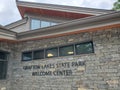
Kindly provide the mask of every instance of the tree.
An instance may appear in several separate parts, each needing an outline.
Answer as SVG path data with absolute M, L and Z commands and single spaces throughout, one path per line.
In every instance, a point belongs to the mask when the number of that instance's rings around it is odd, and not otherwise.
M 113 10 L 120 11 L 120 0 L 118 0 L 118 1 L 114 3 L 114 5 Z

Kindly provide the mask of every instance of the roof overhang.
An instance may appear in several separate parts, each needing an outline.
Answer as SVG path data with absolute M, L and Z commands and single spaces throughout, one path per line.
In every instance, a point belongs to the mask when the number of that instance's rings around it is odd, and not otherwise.
M 16 32 L 11 31 L 5 28 L 0 26 L 0 41 L 12 41 L 16 40 Z
M 14 42 L 24 41 L 40 39 L 43 39 L 56 37 L 68 35 L 81 33 L 82 32 L 93 32 L 99 30 L 107 30 L 112 28 L 120 28 L 120 11 L 115 12 L 109 13 L 103 15 L 87 17 L 85 18 L 73 20 L 68 21 L 54 26 L 43 28 L 35 30 L 28 31 L 26 32 L 16 33 L 2 27 L 0 27 L 0 33 L 3 35 L 1 36 L 0 37 L 0 42 L 1 40 L 16 41 Z M 111 29 L 113 30 L 115 29 Z
M 53 10 L 41 9 L 29 7 L 26 7 L 18 6 L 18 8 L 22 17 L 25 17 L 23 16 L 27 13 L 28 14 L 35 14 L 44 16 L 45 15 L 46 16 L 59 17 L 65 18 L 76 19 L 82 18 L 90 16 L 93 16 L 89 14 L 84 14 L 80 13 L 82 14 L 78 13 L 80 14 L 76 13 L 69 12 L 57 11 Z
M 120 12 L 113 12 L 115 13 L 104 14 L 106 15 L 94 16 L 81 19 L 74 20 L 70 21 L 57 25 L 45 28 L 37 29 L 39 30 L 34 30 L 23 32 L 17 34 L 17 39 L 21 41 L 31 40 L 38 39 L 43 39 L 53 37 L 63 36 L 66 35 L 77 34 L 83 32 L 93 32 L 97 30 L 107 30 L 113 28 L 117 28 L 119 27 L 120 29 Z
M 67 35 L 78 34 L 84 32 L 94 32 L 100 30 L 98 31 L 105 30 L 109 30 L 107 29 L 115 30 L 111 28 L 120 28 L 120 11 L 117 12 L 111 13 L 103 15 L 98 16 L 94 16 L 81 19 L 73 20 L 57 25 L 49 27 L 43 28 L 37 30 L 33 30 L 19 33 L 16 33 L 7 29 L 3 27 L 0 27 L 0 41 L 9 41 L 16 42 L 25 41 L 34 40 L 50 38 L 58 37 Z
M 25 17 L 23 16 L 27 13 L 37 14 L 41 15 L 56 16 L 66 18 L 70 18 L 75 19 L 82 18 L 90 16 L 99 15 L 109 13 L 114 11 L 108 10 L 95 9 L 87 8 L 78 7 L 66 6 L 60 5 L 46 4 L 29 2 L 17 1 L 17 5 L 19 10 L 22 17 Z

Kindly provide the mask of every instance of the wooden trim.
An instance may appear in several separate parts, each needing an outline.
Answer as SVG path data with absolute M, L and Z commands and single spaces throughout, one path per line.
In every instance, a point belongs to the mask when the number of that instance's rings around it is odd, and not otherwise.
M 26 12 L 27 13 L 33 13 L 38 15 L 42 15 L 45 16 L 43 15 L 48 16 L 53 16 L 65 18 L 74 19 L 85 18 L 86 17 L 93 16 L 95 15 L 87 14 L 80 13 L 70 12 L 61 11 L 51 10 L 39 8 L 26 7 L 22 6 L 18 6 L 18 8 L 22 17 L 23 18 Z
M 17 40 L 13 40 L 0 38 L 0 42 L 5 42 L 14 43 L 19 42 Z

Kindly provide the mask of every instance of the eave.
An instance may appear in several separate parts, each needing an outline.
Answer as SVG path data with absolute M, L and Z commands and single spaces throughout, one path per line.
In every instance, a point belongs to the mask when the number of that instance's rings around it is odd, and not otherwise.
M 27 17 L 22 19 L 12 23 L 5 26 L 5 28 L 10 29 L 14 28 L 23 24 L 27 23 L 28 18 Z
M 5 37 L 1 37 L 0 35 L 0 41 L 19 42 L 35 40 L 46 39 L 54 38 L 63 36 L 77 34 L 81 33 L 92 32 L 108 30 L 115 30 L 112 28 L 120 28 L 120 11 L 117 11 L 117 12 L 105 14 L 104 15 L 94 16 L 80 19 L 68 21 L 64 23 L 49 27 L 37 29 L 38 30 L 33 30 L 19 33 L 15 33 L 15 32 L 8 30 L 2 27 L 0 27 L 0 33 L 2 32 L 4 36 Z
M 84 14 L 80 13 L 82 14 L 78 13 L 80 14 L 76 13 L 66 12 L 61 11 L 49 10 L 45 9 L 41 9 L 29 7 L 25 7 L 21 6 L 23 7 L 19 6 L 18 7 L 18 8 L 22 17 L 25 17 L 23 16 L 27 13 L 30 14 L 34 14 L 44 16 L 44 15 L 47 16 L 51 17 L 49 16 L 55 17 L 59 17 L 73 19 L 83 18 L 86 17 L 92 16 L 94 15 Z
M 86 8 L 78 7 L 66 6 L 60 5 L 46 4 L 29 2 L 17 1 L 17 5 L 19 10 L 22 17 L 24 17 L 25 14 L 28 13 L 36 14 L 41 15 L 55 16 L 59 17 L 68 18 L 75 19 L 82 18 L 90 16 L 99 15 L 109 13 L 114 11 L 110 10 L 106 10 L 98 9 Z
M 116 12 L 114 13 L 110 13 L 105 15 L 95 16 L 90 17 L 81 19 L 74 20 L 70 21 L 54 26 L 40 29 L 36 30 L 29 31 L 20 33 L 17 34 L 17 39 L 21 41 L 31 40 L 38 39 L 43 39 L 53 37 L 68 35 L 75 34 L 83 32 L 93 32 L 98 30 L 102 30 L 114 28 L 116 27 L 116 28 L 120 27 L 120 12 Z
M 3 27 L 0 27 L 0 41 L 12 41 L 16 40 L 16 35 L 17 33 L 9 30 Z

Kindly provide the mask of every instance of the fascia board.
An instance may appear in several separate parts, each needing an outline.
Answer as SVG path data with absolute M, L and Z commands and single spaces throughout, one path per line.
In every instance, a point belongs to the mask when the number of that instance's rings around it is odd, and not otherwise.
M 16 40 L 17 35 L 16 37 L 17 33 L 4 28 L 1 28 L 0 26 L 0 38 L 13 40 Z
M 27 23 L 28 18 L 27 17 L 23 19 L 10 24 L 6 25 L 5 28 L 10 29 L 14 28 L 20 25 Z
M 17 4 L 17 6 L 28 7 L 33 8 L 37 8 L 50 10 L 61 11 L 75 13 L 80 13 L 94 15 L 99 15 L 108 13 L 113 12 L 115 11 L 109 10 L 96 9 L 90 8 L 77 7 L 69 6 L 57 5 L 49 4 L 35 3 L 28 2 L 18 1 Z

